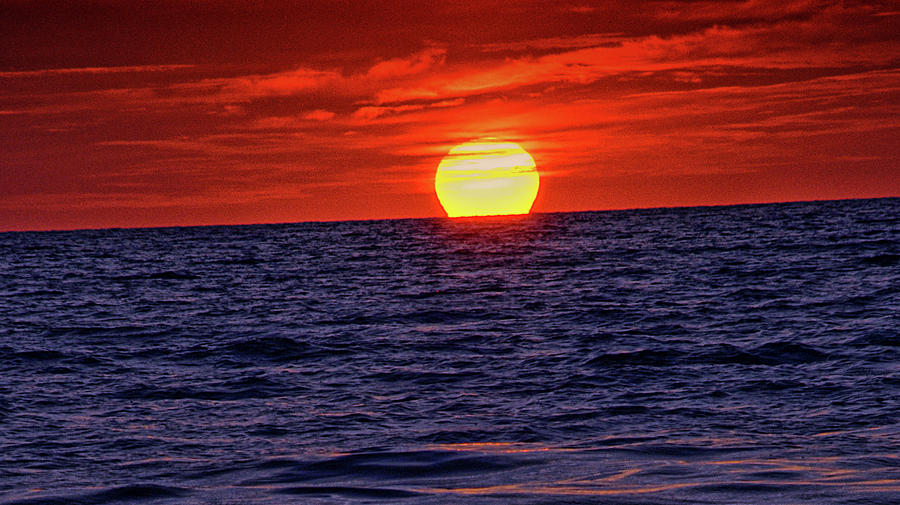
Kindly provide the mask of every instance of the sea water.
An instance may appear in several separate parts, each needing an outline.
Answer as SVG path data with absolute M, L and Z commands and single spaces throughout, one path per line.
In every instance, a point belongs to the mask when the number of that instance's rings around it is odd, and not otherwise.
M 312 503 L 899 503 L 900 494 L 900 198 L 764 205 L 549 214 L 452 220 L 432 219 L 0 234 L 0 504 L 116 503 L 255 504 Z

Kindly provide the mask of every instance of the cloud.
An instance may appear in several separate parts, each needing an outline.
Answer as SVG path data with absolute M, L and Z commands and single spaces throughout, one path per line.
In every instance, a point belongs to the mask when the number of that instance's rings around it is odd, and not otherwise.
M 327 110 L 318 109 L 306 113 L 302 116 L 305 119 L 317 121 L 325 121 L 331 119 L 335 117 L 335 113 Z
M 425 105 L 401 105 L 399 106 L 388 107 L 376 106 L 367 106 L 357 109 L 353 114 L 354 117 L 366 120 L 372 120 L 388 114 L 407 112 L 424 109 Z
M 436 66 L 443 64 L 446 53 L 446 49 L 440 48 L 429 48 L 405 58 L 398 58 L 381 61 L 370 68 L 367 73 L 367 77 L 375 79 L 386 79 L 419 74 L 431 69 Z
M 274 117 L 268 117 L 255 120 L 250 127 L 252 129 L 271 129 L 290 128 L 297 127 L 301 122 L 299 118 L 295 116 L 276 116 Z
M 655 35 L 629 36 L 619 33 L 593 33 L 445 47 L 430 46 L 403 57 L 382 60 L 354 72 L 341 68 L 317 68 L 302 66 L 276 72 L 199 79 L 139 88 L 101 90 L 60 97 L 59 103 L 37 104 L 38 100 L 54 101 L 53 94 L 44 94 L 25 107 L 4 106 L 4 115 L 49 113 L 91 109 L 120 109 L 127 106 L 159 108 L 231 106 L 281 98 L 296 99 L 301 110 L 344 110 L 356 104 L 355 117 L 373 119 L 414 109 L 396 107 L 485 95 L 512 94 L 517 90 L 537 96 L 545 89 L 587 86 L 609 77 L 651 80 L 657 75 L 667 73 L 672 81 L 701 86 L 707 77 L 738 79 L 748 69 L 830 69 L 897 64 L 895 41 L 889 37 L 892 20 L 871 6 L 846 7 L 830 2 L 777 2 L 756 0 L 731 5 L 733 20 L 753 11 L 760 14 L 755 22 L 738 26 L 719 24 L 669 36 Z M 109 67 L 105 69 L 58 69 L 84 72 L 177 71 L 184 65 L 140 67 Z M 727 17 L 726 9 L 715 2 L 688 2 L 698 17 Z M 691 10 L 678 2 L 663 3 L 659 17 L 678 9 Z M 454 51 L 465 51 L 464 47 L 480 49 L 474 58 L 453 59 Z M 304 119 L 333 119 L 322 112 Z
M 622 32 L 616 33 L 601 33 L 564 37 L 554 37 L 494 43 L 485 43 L 475 46 L 485 53 L 495 52 L 507 52 L 514 51 L 568 49 L 590 47 L 607 46 L 614 45 L 626 39 Z
M 776 23 L 735 27 L 719 25 L 680 35 L 665 37 L 654 35 L 617 40 L 614 44 L 580 47 L 589 42 L 600 43 L 600 38 L 572 38 L 571 43 L 572 50 L 535 57 L 529 56 L 482 61 L 466 66 L 455 66 L 401 86 L 379 90 L 374 98 L 377 105 L 387 105 L 413 100 L 463 97 L 532 86 L 564 83 L 575 84 L 589 84 L 609 76 L 633 74 L 638 72 L 693 71 L 690 80 L 695 81 L 700 77 L 696 72 L 723 67 L 769 69 L 835 68 L 869 65 L 888 65 L 896 63 L 895 41 L 890 40 L 865 40 L 867 27 L 850 24 L 845 8 L 820 13 L 812 19 L 780 21 Z M 537 44 L 565 46 L 564 39 L 554 39 Z
M 567 9 L 570 13 L 571 12 L 582 14 L 592 13 L 597 10 L 596 8 L 584 5 L 579 5 L 575 6 L 572 6 Z
M 702 1 L 674 2 L 670 1 L 657 3 L 655 13 L 658 18 L 682 22 L 687 21 L 702 21 L 726 23 L 732 23 L 749 20 L 775 20 L 807 14 L 820 10 L 829 5 L 833 5 L 837 2 L 821 0 L 747 0 L 740 2 Z
M 359 108 L 353 113 L 353 117 L 370 121 L 379 118 L 383 116 L 421 110 L 428 108 L 443 108 L 456 107 L 465 103 L 465 99 L 461 98 L 444 100 L 426 104 L 410 104 L 394 106 L 367 106 Z
M 97 75 L 102 74 L 138 73 L 147 72 L 168 72 L 186 69 L 195 68 L 195 65 L 177 64 L 171 65 L 122 66 L 108 67 L 59 68 L 24 71 L 12 71 L 0 72 L 0 78 L 18 78 L 41 77 L 60 75 L 91 74 Z
M 201 93 L 207 92 L 222 100 L 246 101 L 258 98 L 274 96 L 288 96 L 323 87 L 341 81 L 341 74 L 336 71 L 318 70 L 307 68 L 298 68 L 293 70 L 268 74 L 244 76 L 229 78 L 207 79 L 175 87 L 187 91 L 195 90 Z
M 441 108 L 448 107 L 455 107 L 461 105 L 465 103 L 465 99 L 461 98 L 456 98 L 458 99 L 447 100 L 436 102 L 429 105 L 431 107 Z

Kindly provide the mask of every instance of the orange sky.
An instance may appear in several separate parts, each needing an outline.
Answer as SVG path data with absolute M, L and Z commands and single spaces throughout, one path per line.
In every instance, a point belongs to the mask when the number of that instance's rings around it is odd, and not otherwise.
M 0 230 L 17 230 L 248 223 L 439 216 L 444 214 L 433 192 L 433 174 L 441 157 L 455 144 L 487 135 L 518 142 L 532 154 L 542 175 L 535 212 L 891 196 L 900 194 L 900 9 L 895 1 L 585 1 L 366 1 L 243 2 L 219 0 L 133 2 L 0 0 Z

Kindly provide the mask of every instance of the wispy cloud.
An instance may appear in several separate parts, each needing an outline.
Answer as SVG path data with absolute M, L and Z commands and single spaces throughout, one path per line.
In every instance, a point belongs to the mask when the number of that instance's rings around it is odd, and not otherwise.
M 317 109 L 303 114 L 303 118 L 305 119 L 317 121 L 326 121 L 335 117 L 335 113 L 327 110 Z
M 747 0 L 738 2 L 704 1 L 679 2 L 667 1 L 657 3 L 656 16 L 663 19 L 682 21 L 694 21 L 699 20 L 723 23 L 732 23 L 750 20 L 775 20 L 813 13 L 836 3 L 832 1 L 822 0 L 795 0 L 791 1 L 777 0 Z
M 96 67 L 68 68 L 57 68 L 36 70 L 20 71 L 10 71 L 0 72 L 0 78 L 21 78 L 40 77 L 85 74 L 91 74 L 95 75 L 104 74 L 138 73 L 153 72 L 167 72 L 195 68 L 195 65 L 177 64 L 179 65 L 156 65 L 134 66 Z
M 622 32 L 617 33 L 602 33 L 563 37 L 555 37 L 494 43 L 486 43 L 475 46 L 480 50 L 487 53 L 496 52 L 512 52 L 532 50 L 551 50 L 606 46 L 613 46 L 627 39 Z
M 366 75 L 367 77 L 378 80 L 420 74 L 433 68 L 443 63 L 446 55 L 446 49 L 442 48 L 429 48 L 405 58 L 396 58 L 378 62 L 369 69 Z

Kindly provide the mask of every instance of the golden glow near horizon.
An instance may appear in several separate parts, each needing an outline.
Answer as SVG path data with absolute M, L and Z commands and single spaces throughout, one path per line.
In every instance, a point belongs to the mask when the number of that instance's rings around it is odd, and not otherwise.
M 539 176 L 533 158 L 517 144 L 510 142 L 499 142 L 492 140 L 481 140 L 462 144 L 452 148 L 439 164 L 435 177 L 435 189 L 439 200 L 449 217 L 504 215 L 525 214 L 529 213 L 539 188 Z

